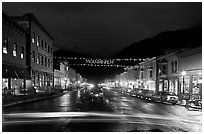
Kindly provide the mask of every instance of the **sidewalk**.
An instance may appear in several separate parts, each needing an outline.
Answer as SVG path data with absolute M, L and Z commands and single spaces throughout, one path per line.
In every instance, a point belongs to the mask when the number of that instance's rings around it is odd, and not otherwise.
M 64 94 L 68 92 L 61 92 L 63 93 L 50 94 L 46 93 L 42 94 L 28 95 L 22 95 L 14 96 L 10 95 L 5 97 L 2 97 L 2 107 L 3 109 L 6 108 L 17 105 L 31 102 L 38 101 L 51 98 L 59 96 Z

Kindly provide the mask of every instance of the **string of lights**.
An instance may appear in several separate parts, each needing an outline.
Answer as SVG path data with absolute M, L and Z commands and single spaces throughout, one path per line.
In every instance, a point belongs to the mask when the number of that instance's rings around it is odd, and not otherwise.
M 130 66 L 122 65 L 108 64 L 68 64 L 71 66 L 87 66 L 100 67 L 118 67 L 121 68 L 128 67 Z
M 71 66 L 86 66 L 101 67 L 116 67 L 128 69 L 128 68 L 132 68 L 134 67 L 133 66 L 121 65 L 109 64 L 111 65 L 107 64 L 88 64 L 85 63 L 81 64 L 68 64 Z M 143 68 L 141 69 L 146 68 L 153 68 L 156 66 L 138 66 L 136 67 L 133 68 L 137 68 L 141 68 L 139 69 Z
M 55 59 L 70 60 L 84 60 L 84 63 L 69 63 L 70 66 L 85 66 L 102 67 L 115 67 L 124 68 L 125 70 L 128 69 L 138 69 L 136 68 L 145 69 L 143 68 L 151 69 L 155 67 L 156 66 L 150 66 L 140 65 L 137 63 L 138 65 L 131 66 L 129 65 L 119 65 L 114 63 L 114 61 L 141 61 L 140 63 L 144 61 L 151 60 L 155 59 L 155 57 L 154 57 L 150 59 L 149 58 L 145 59 L 131 59 L 133 58 L 127 59 L 111 59 L 93 58 L 77 57 L 58 57 L 54 56 Z
M 64 59 L 71 60 L 108 60 L 123 61 L 144 61 L 147 59 L 137 58 L 139 59 L 132 58 L 118 59 L 120 58 L 113 59 L 115 58 L 109 58 L 105 59 L 101 58 L 92 58 L 78 57 L 58 57 L 54 56 L 54 58 Z

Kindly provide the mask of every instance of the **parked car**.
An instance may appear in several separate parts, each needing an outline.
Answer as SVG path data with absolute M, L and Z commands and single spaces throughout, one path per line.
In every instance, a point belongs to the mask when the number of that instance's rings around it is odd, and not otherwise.
M 135 97 L 136 97 L 137 93 L 137 89 L 134 89 L 130 91 L 130 96 Z
M 202 100 L 200 99 L 192 99 L 188 101 L 187 100 L 186 106 L 185 104 L 186 109 L 191 110 L 195 110 L 202 109 Z
M 142 92 L 144 90 L 140 89 L 134 89 L 132 90 L 131 90 L 129 94 L 131 94 L 129 95 L 133 97 L 137 97 L 141 98 L 142 97 L 143 99 Z
M 144 90 L 143 93 L 143 98 L 147 100 L 152 100 L 152 96 L 154 95 L 154 91 L 150 90 Z
M 161 103 L 168 102 L 174 105 L 178 102 L 178 97 L 175 93 L 163 91 L 160 91 L 158 92 L 153 95 L 152 96 L 152 100 L 155 101 L 159 101 Z

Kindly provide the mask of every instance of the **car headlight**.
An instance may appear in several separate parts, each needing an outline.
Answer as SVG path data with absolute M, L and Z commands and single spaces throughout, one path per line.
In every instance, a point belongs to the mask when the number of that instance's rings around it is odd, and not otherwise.
M 96 97 L 100 96 L 98 95 L 100 94 L 95 94 Z

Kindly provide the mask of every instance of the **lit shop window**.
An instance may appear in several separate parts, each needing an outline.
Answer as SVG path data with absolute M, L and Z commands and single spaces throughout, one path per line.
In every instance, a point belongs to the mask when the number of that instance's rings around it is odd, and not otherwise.
M 21 47 L 21 53 L 20 58 L 23 59 L 24 59 L 24 47 Z
M 13 43 L 13 56 L 16 57 L 17 55 L 17 43 Z
M 8 53 L 8 39 L 3 39 L 3 53 L 6 54 Z

